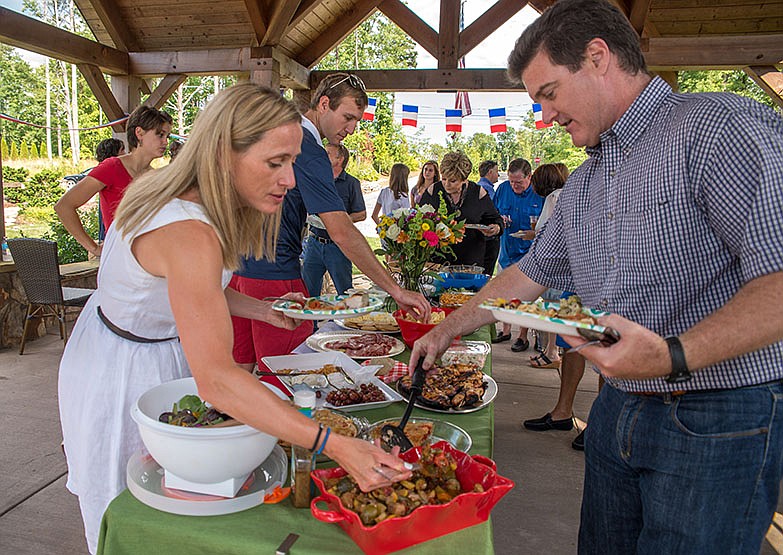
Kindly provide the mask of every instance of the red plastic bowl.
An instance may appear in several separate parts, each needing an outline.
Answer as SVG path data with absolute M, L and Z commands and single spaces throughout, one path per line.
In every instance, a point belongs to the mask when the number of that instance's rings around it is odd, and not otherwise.
M 438 324 L 433 324 L 411 321 L 404 318 L 406 312 L 400 309 L 394 312 L 393 315 L 398 324 L 402 334 L 403 340 L 408 347 L 412 348 L 415 341 L 433 329 Z M 433 307 L 431 312 L 443 312 L 446 316 L 455 309 Z
M 383 555 L 486 521 L 493 506 L 514 487 L 513 481 L 496 474 L 495 462 L 479 455 L 471 456 L 458 450 L 445 441 L 440 441 L 434 446 L 451 454 L 457 462 L 456 476 L 465 492 L 446 504 L 421 506 L 405 517 L 387 519 L 372 527 L 364 526 L 356 512 L 346 509 L 337 496 L 326 492 L 324 479 L 345 476 L 347 472 L 341 468 L 324 469 L 312 472 L 312 478 L 322 494 L 311 501 L 311 511 L 316 519 L 340 526 L 366 554 Z M 403 454 L 402 458 L 409 462 L 417 462 L 421 455 L 420 448 L 414 448 Z M 476 483 L 480 483 L 485 491 L 479 493 L 471 491 Z M 328 506 L 328 510 L 321 509 L 316 505 L 322 502 Z

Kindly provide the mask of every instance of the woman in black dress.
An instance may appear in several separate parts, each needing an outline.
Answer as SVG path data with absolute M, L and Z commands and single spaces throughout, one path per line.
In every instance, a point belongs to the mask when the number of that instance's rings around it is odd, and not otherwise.
M 468 180 L 473 164 L 463 152 L 450 152 L 444 156 L 440 166 L 441 180 L 430 186 L 422 195 L 419 205 L 429 204 L 438 209 L 441 197 L 445 201 L 449 212 L 458 212 L 457 219 L 466 221 L 465 236 L 461 242 L 453 245 L 454 256 L 446 258 L 450 264 L 463 265 L 475 265 L 483 267 L 486 239 L 497 236 L 502 232 L 502 219 L 486 191 L 474 182 Z M 484 226 L 479 229 L 468 227 L 472 225 Z

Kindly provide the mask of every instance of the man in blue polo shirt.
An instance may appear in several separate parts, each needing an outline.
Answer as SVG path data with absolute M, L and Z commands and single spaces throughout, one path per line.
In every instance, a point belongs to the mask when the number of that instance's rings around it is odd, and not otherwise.
M 307 219 L 309 230 L 304 242 L 304 253 L 302 271 L 305 284 L 311 296 L 319 295 L 322 289 L 324 272 L 328 271 L 338 294 L 344 294 L 352 285 L 352 264 L 330 237 L 321 220 L 317 215 L 310 215 Z M 338 193 L 352 222 L 356 223 L 366 219 L 366 207 L 362 194 L 360 181 L 345 171 L 350 155 L 348 149 L 342 144 L 327 144 L 326 149 L 332 167 L 335 185 Z
M 319 215 L 332 239 L 348 257 L 377 285 L 391 294 L 401 308 L 428 317 L 430 305 L 423 295 L 402 289 L 376 259 L 366 240 L 351 221 L 335 188 L 331 164 L 322 143 L 323 138 L 332 144 L 340 144 L 346 136 L 353 133 L 368 101 L 364 86 L 358 77 L 344 73 L 336 73 L 327 77 L 318 85 L 308 110 L 302 118 L 303 136 L 301 151 L 294 165 L 296 184 L 286 195 L 283 206 L 275 260 L 244 258 L 241 270 L 236 272 L 231 282 L 233 288 L 254 298 L 278 297 L 291 292 L 308 293 L 301 275 L 300 257 L 304 227 L 308 213 Z M 234 317 L 234 360 L 248 370 L 263 357 L 290 353 L 312 333 L 312 322 L 306 321 L 292 331 L 280 329 L 260 321 Z
M 494 198 L 495 204 L 505 223 L 505 227 L 501 240 L 499 260 L 500 266 L 504 269 L 519 261 L 528 251 L 533 242 L 513 236 L 519 232 L 533 229 L 535 221 L 541 213 L 544 199 L 536 193 L 530 185 L 531 177 L 531 165 L 526 159 L 518 158 L 510 162 L 508 168 L 508 180 L 499 185 Z M 529 346 L 527 338 L 527 328 L 520 328 L 520 334 L 510 349 L 515 352 L 525 351 Z M 494 339 L 495 343 L 510 340 L 511 325 L 504 323 L 501 334 Z

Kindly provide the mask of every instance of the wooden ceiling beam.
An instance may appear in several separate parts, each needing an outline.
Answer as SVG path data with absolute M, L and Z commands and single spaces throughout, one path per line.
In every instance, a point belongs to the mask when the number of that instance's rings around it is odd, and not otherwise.
M 270 45 L 277 45 L 285 33 L 300 3 L 298 0 L 278 0 L 269 19 L 267 30 L 265 35 L 260 42 L 261 46 Z
M 246 7 L 256 38 L 257 43 L 261 44 L 268 31 L 268 21 L 267 17 L 268 11 L 268 6 L 265 0 L 245 0 Z
M 461 32 L 459 38 L 459 52 L 458 57 L 462 57 L 472 50 L 529 3 L 525 0 L 499 0 L 477 19 Z
M 743 68 L 743 71 L 767 93 L 773 101 L 779 108 L 783 108 L 783 73 L 774 66 L 752 66 Z
M 251 68 L 258 59 L 273 59 L 277 65 L 280 77 L 280 81 L 282 85 L 294 90 L 305 89 L 309 88 L 310 76 L 310 70 L 284 54 L 279 48 L 268 46 L 251 48 L 250 58 Z
M 431 69 L 425 70 L 407 69 L 396 69 L 394 70 L 362 70 L 350 71 L 362 79 L 368 91 L 422 92 L 427 91 L 453 92 L 459 90 L 498 91 L 525 91 L 522 87 L 509 83 L 505 69 Z M 311 91 L 315 89 L 322 80 L 334 71 L 310 71 L 310 81 Z
M 110 74 L 127 74 L 129 66 L 128 53 L 90 40 L 32 18 L 25 16 L 7 8 L 0 7 L 0 42 L 49 57 L 76 64 L 93 64 Z
M 650 9 L 651 0 L 629 0 L 630 4 L 626 13 L 629 20 L 632 26 L 640 37 L 644 31 Z
M 330 26 L 302 51 L 296 56 L 296 61 L 302 65 L 309 68 L 315 65 L 337 45 L 376 9 L 381 0 L 360 0 L 348 10 L 340 15 L 335 23 Z
M 77 67 L 96 98 L 101 107 L 111 121 L 123 118 L 126 114 L 115 97 L 111 89 L 106 81 L 100 68 L 93 64 L 79 63 Z M 125 127 L 125 123 L 112 126 L 113 130 L 118 133 L 124 132 Z
M 322 0 L 301 0 L 295 13 L 289 25 L 289 29 L 297 25 L 314 10 L 317 6 L 321 4 Z
M 146 105 L 151 106 L 157 109 L 160 109 L 182 83 L 187 79 L 187 75 L 181 74 L 170 74 L 165 76 L 154 90 L 150 94 L 144 103 Z
M 393 22 L 410 37 L 430 54 L 437 59 L 438 47 L 438 33 L 424 21 L 406 5 L 399 0 L 384 0 L 378 5 L 378 9 L 390 20 Z
M 743 35 L 685 37 L 650 37 L 641 39 L 642 50 L 649 68 L 654 71 L 733 69 L 738 69 L 748 66 L 761 65 L 776 66 L 783 63 L 783 42 L 778 35 Z
M 460 9 L 460 0 L 440 0 L 440 14 L 438 36 L 438 56 L 436 56 L 439 69 L 453 69 L 457 68 L 459 49 L 459 43 L 460 35 L 459 31 Z
M 120 11 L 118 6 L 116 0 L 90 0 L 90 4 L 103 25 L 106 31 L 118 49 L 126 52 L 135 50 L 139 50 L 138 42 L 129 30 L 127 25 L 120 17 Z
M 554 4 L 556 0 L 529 0 L 528 4 L 537 11 L 541 13 L 550 7 Z

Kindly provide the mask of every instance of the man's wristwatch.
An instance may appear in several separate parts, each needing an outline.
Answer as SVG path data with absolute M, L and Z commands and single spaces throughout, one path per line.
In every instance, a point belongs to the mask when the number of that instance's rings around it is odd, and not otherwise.
M 670 374 L 664 379 L 671 384 L 676 384 L 685 382 L 691 380 L 692 375 L 687 366 L 683 347 L 678 337 L 671 336 L 664 339 L 667 344 L 671 358 L 672 370 Z

